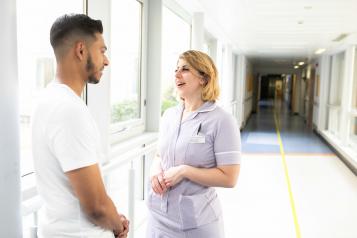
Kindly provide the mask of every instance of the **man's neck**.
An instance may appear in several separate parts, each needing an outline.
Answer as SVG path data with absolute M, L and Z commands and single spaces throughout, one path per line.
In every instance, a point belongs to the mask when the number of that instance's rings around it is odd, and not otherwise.
M 56 75 L 58 82 L 66 85 L 69 87 L 80 97 L 84 88 L 85 84 L 85 82 L 79 73 L 74 71 L 69 70 L 65 70 L 58 66 L 58 69 Z

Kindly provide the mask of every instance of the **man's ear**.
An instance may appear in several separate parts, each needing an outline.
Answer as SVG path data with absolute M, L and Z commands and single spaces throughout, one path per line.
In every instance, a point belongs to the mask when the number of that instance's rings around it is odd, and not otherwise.
M 84 42 L 80 41 L 76 43 L 75 46 L 75 54 L 77 58 L 81 61 L 84 60 L 84 56 L 86 48 Z

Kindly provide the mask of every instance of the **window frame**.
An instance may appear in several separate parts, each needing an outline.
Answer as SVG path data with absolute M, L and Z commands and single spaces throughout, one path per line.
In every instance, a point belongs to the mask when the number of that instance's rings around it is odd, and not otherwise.
M 145 74 L 143 64 L 146 54 L 143 49 L 144 49 L 144 5 L 144 1 L 138 0 L 133 0 L 140 4 L 140 16 L 139 23 L 140 21 L 139 38 L 139 63 L 138 68 L 139 70 L 137 82 L 138 82 L 138 94 L 139 92 L 138 100 L 140 108 L 139 111 L 139 118 L 131 119 L 125 121 L 112 123 L 109 120 L 109 146 L 114 146 L 122 141 L 135 136 L 142 134 L 145 130 L 145 115 L 146 117 L 145 98 L 144 76 Z M 111 110 L 109 110 L 110 115 L 109 117 L 111 121 Z M 109 30 L 112 31 L 112 28 Z

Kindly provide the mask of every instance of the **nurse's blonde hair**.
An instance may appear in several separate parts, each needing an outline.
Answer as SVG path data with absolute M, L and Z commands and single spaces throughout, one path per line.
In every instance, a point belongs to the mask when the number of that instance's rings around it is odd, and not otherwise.
M 202 76 L 205 82 L 202 91 L 201 97 L 203 101 L 216 101 L 220 94 L 220 90 L 218 82 L 218 72 L 216 67 L 212 59 L 205 53 L 200 51 L 194 50 L 188 50 L 180 55 L 178 58 L 184 60 Z

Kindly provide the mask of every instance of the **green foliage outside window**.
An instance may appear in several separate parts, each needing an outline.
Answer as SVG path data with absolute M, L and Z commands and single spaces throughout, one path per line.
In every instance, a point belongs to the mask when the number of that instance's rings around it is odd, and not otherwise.
M 164 93 L 162 101 L 161 110 L 161 115 L 163 114 L 165 110 L 169 108 L 177 105 L 178 103 L 178 102 L 175 96 L 173 87 L 169 87 L 165 93 Z
M 121 122 L 126 121 L 132 119 L 139 118 L 139 108 L 138 101 L 136 100 L 124 100 L 119 103 L 114 104 L 112 107 L 111 112 L 112 110 L 111 117 L 111 123 Z M 174 92 L 173 87 L 171 87 L 164 93 L 161 108 L 161 115 L 167 109 L 171 107 L 175 106 L 179 103 L 175 96 L 173 90 Z
M 138 101 L 136 100 L 123 100 L 122 102 L 115 104 L 112 107 L 112 113 L 111 122 L 113 123 L 125 121 L 139 117 L 139 108 Z

